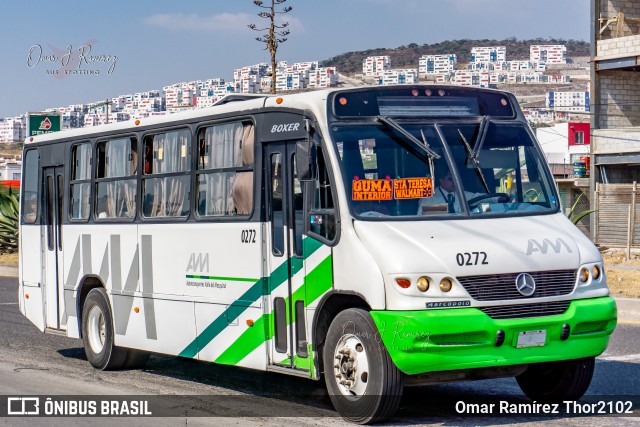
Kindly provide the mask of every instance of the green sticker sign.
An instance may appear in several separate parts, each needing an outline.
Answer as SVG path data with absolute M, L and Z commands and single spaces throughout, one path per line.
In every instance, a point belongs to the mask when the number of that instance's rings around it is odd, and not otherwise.
M 56 132 L 61 130 L 61 115 L 29 115 L 28 126 L 29 131 L 28 136 L 33 136 Z

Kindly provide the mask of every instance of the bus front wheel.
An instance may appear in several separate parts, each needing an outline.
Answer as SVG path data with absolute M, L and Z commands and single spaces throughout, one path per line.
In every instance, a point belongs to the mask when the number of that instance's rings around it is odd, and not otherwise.
M 542 363 L 531 365 L 525 372 L 515 378 L 526 396 L 533 400 L 542 401 L 553 401 L 576 400 L 583 396 L 590 384 L 594 373 L 595 357 L 557 362 Z
M 82 322 L 83 342 L 86 355 L 89 362 L 94 367 L 101 370 L 112 370 L 120 368 L 124 365 L 127 357 L 127 350 L 114 346 L 114 334 L 112 317 L 109 303 L 106 292 L 103 288 L 94 288 L 88 294 L 83 305 Z
M 403 389 L 402 375 L 391 359 L 387 350 L 381 340 L 376 326 L 368 311 L 361 309 L 348 309 L 338 314 L 331 323 L 326 338 L 323 351 L 324 375 L 331 401 L 338 412 L 345 419 L 354 423 L 366 424 L 379 421 L 394 414 L 399 405 Z

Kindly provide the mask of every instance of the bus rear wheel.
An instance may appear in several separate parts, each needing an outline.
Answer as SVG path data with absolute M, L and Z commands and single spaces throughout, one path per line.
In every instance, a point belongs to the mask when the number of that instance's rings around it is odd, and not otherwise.
M 523 373 L 515 378 L 526 396 L 533 400 L 540 401 L 552 401 L 576 400 L 584 395 L 590 384 L 593 376 L 595 364 L 595 357 L 556 362 L 533 364 Z
M 97 369 L 104 370 L 113 370 L 121 368 L 125 363 L 127 356 L 127 350 L 114 346 L 114 334 L 112 316 L 109 303 L 106 292 L 103 288 L 94 288 L 88 294 L 83 305 L 82 322 L 83 342 L 85 351 L 87 358 L 91 365 Z
M 402 374 L 392 361 L 387 350 L 381 341 L 373 319 L 367 311 L 362 309 L 348 309 L 338 314 L 329 327 L 323 351 L 324 375 L 330 398 L 336 410 L 345 420 L 361 424 L 367 424 L 377 422 L 394 414 L 398 407 L 402 396 L 403 388 Z

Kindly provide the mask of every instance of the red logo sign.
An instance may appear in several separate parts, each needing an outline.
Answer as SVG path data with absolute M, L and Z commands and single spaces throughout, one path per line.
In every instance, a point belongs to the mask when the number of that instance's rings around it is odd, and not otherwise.
M 41 123 L 39 127 L 39 130 L 49 130 L 52 126 L 51 121 L 48 119 L 50 118 L 45 118 Z

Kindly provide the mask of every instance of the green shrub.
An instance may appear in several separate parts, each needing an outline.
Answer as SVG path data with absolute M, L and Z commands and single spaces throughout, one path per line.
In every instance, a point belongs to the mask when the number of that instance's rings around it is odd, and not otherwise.
M 18 197 L 11 189 L 6 193 L 0 193 L 0 253 L 14 253 L 18 251 L 19 225 L 19 202 Z

